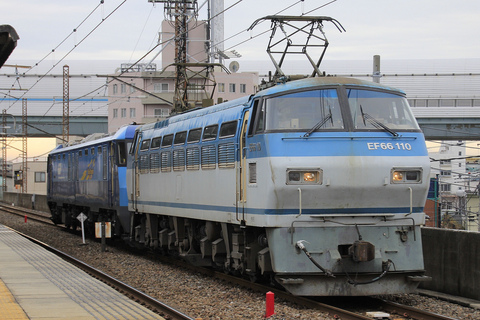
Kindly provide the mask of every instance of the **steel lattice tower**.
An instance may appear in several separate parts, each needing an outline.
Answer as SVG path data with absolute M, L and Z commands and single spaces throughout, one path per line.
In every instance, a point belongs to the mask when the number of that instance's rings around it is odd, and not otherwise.
M 27 127 L 27 99 L 22 99 L 22 193 L 27 193 L 27 138 L 27 134 L 28 136 Z
M 196 0 L 148 0 L 151 2 L 160 3 L 164 3 L 164 9 L 167 14 L 173 21 L 174 18 L 175 38 L 175 63 L 174 63 L 176 71 L 175 88 L 175 92 L 173 104 L 176 112 L 181 112 L 186 110 L 189 108 L 188 101 L 188 83 L 189 81 L 187 75 L 187 48 L 188 26 L 188 22 L 191 17 L 196 17 L 198 13 L 197 2 Z
M 63 69 L 63 107 L 62 130 L 62 143 L 66 145 L 68 144 L 69 140 L 69 66 L 64 64 Z
M 2 188 L 3 192 L 7 192 L 7 186 L 6 182 L 7 178 L 7 140 L 7 130 L 6 111 L 7 110 L 3 109 L 2 114 L 2 135 L 0 139 L 2 143 L 1 142 L 2 150 Z

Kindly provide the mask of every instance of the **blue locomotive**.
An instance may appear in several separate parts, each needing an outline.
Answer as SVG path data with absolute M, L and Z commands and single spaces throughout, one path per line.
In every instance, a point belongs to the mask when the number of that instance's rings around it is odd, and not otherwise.
M 131 216 L 124 230 L 128 230 L 132 242 L 176 255 L 197 265 L 207 265 L 255 279 L 266 278 L 276 282 L 292 293 L 304 296 L 355 296 L 411 292 L 425 279 L 420 231 L 425 215 L 423 211 L 428 189 L 430 165 L 424 137 L 413 115 L 403 92 L 380 84 L 340 77 L 317 77 L 282 83 L 251 96 L 174 116 L 162 121 L 138 127 L 127 158 L 127 174 L 128 206 Z
M 56 149 L 50 153 L 48 164 L 48 199 L 53 221 L 74 227 L 80 224 L 75 218 L 82 212 L 88 216 L 87 227 L 101 220 L 112 221 L 114 234 L 137 246 L 147 247 L 178 256 L 198 266 L 211 266 L 255 280 L 262 278 L 276 282 L 292 293 L 305 296 L 354 296 L 411 292 L 425 279 L 420 231 L 425 215 L 423 211 L 428 189 L 430 164 L 424 139 L 403 92 L 380 84 L 339 77 L 317 77 L 283 83 L 244 98 L 173 116 L 165 120 L 140 126 L 125 126 L 113 135 L 85 141 L 76 145 Z
M 47 172 L 48 176 L 47 199 L 52 216 L 52 221 L 59 224 L 64 224 L 75 229 L 81 223 L 76 219 L 81 212 L 88 217 L 86 225 L 91 230 L 94 226 L 93 222 L 102 221 L 112 222 L 112 231 L 117 235 L 124 234 L 122 226 L 128 226 L 130 217 L 128 210 L 128 202 L 126 186 L 126 156 L 137 126 L 130 125 L 121 128 L 114 134 L 88 137 L 81 142 L 67 147 L 59 146 L 49 153 Z

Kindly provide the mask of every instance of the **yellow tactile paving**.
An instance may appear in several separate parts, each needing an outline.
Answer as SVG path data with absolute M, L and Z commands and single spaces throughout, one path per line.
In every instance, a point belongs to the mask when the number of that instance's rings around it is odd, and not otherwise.
M 26 315 L 22 308 L 18 305 L 13 296 L 2 280 L 0 278 L 0 300 L 1 320 L 15 320 L 30 319 Z

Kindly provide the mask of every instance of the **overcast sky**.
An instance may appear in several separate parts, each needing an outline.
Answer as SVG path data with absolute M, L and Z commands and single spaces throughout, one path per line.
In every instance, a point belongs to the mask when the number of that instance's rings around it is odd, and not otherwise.
M 371 60 L 373 55 L 378 54 L 384 59 L 461 59 L 480 58 L 480 0 L 337 0 L 318 10 L 308 12 L 332 0 L 225 0 L 225 8 L 233 6 L 225 12 L 225 39 L 242 32 L 225 42 L 225 48 L 233 48 L 244 56 L 239 60 L 269 60 L 265 50 L 269 34 L 244 42 L 269 28 L 270 23 L 263 23 L 250 32 L 243 32 L 258 18 L 279 13 L 283 15 L 299 15 L 304 14 L 321 16 L 330 16 L 338 20 L 347 30 L 342 34 L 332 25 L 326 22 L 325 31 L 330 43 L 325 59 L 338 60 Z M 99 0 L 68 1 L 62 0 L 26 0 L 14 1 L 0 0 L 2 15 L 0 23 L 13 25 L 20 37 L 16 47 L 6 64 L 26 59 L 40 61 L 43 57 L 49 63 L 62 59 L 70 50 L 66 60 L 119 60 L 133 63 L 151 49 L 156 43 L 161 22 L 164 18 L 163 4 L 153 5 L 146 0 L 105 0 L 102 6 Z M 206 6 L 200 10 L 200 17 L 206 18 Z M 75 29 L 73 35 L 66 38 Z M 55 48 L 55 53 L 48 55 Z M 200 6 L 204 0 L 199 0 Z

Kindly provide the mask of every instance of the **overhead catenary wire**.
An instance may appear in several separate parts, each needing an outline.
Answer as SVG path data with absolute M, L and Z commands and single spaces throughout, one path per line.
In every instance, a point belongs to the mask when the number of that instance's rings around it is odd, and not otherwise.
M 23 93 L 18 99 L 20 100 L 22 98 L 34 87 L 54 68 L 62 61 L 81 43 L 104 21 L 110 17 L 126 0 L 125 0 L 114 10 L 110 13 L 92 30 L 77 44 L 65 55 L 51 68 L 32 85 L 27 92 Z M 65 38 L 65 39 L 43 58 L 38 62 L 34 65 L 36 66 L 43 61 L 50 55 L 74 33 L 74 31 Z M 87 16 L 74 30 L 76 31 L 99 7 L 103 2 L 102 0 L 101 3 L 87 15 Z M 243 0 L 238 1 L 222 11 L 220 14 L 225 12 L 231 9 Z M 278 12 L 277 14 L 282 12 L 303 1 L 298 1 L 293 4 Z M 248 40 L 242 41 L 240 44 L 250 40 L 263 34 L 270 30 L 267 30 L 253 37 Z M 105 86 L 103 85 L 89 92 L 91 93 L 100 90 Z M 89 94 L 85 94 L 80 97 L 69 100 L 74 101 L 80 99 L 84 97 Z M 12 103 L 7 109 L 8 111 L 18 100 Z M 47 109 L 50 111 L 54 104 Z M 141 59 L 134 64 L 135 65 L 143 59 Z M 155 47 L 154 48 L 158 47 L 158 43 Z M 45 115 L 48 113 L 46 111 Z M 213 17 L 209 19 L 213 19 Z M 77 107 L 75 110 L 79 108 Z
M 102 24 L 118 10 L 127 0 L 124 0 L 104 18 L 99 22 L 76 44 L 56 63 L 46 72 L 25 92 L 19 97 L 19 100 L 14 101 L 6 110 L 8 111 L 14 104 L 20 100 L 34 87 L 52 70 L 61 62 L 71 53 L 82 43 L 96 30 L 100 27 L 101 23 Z

